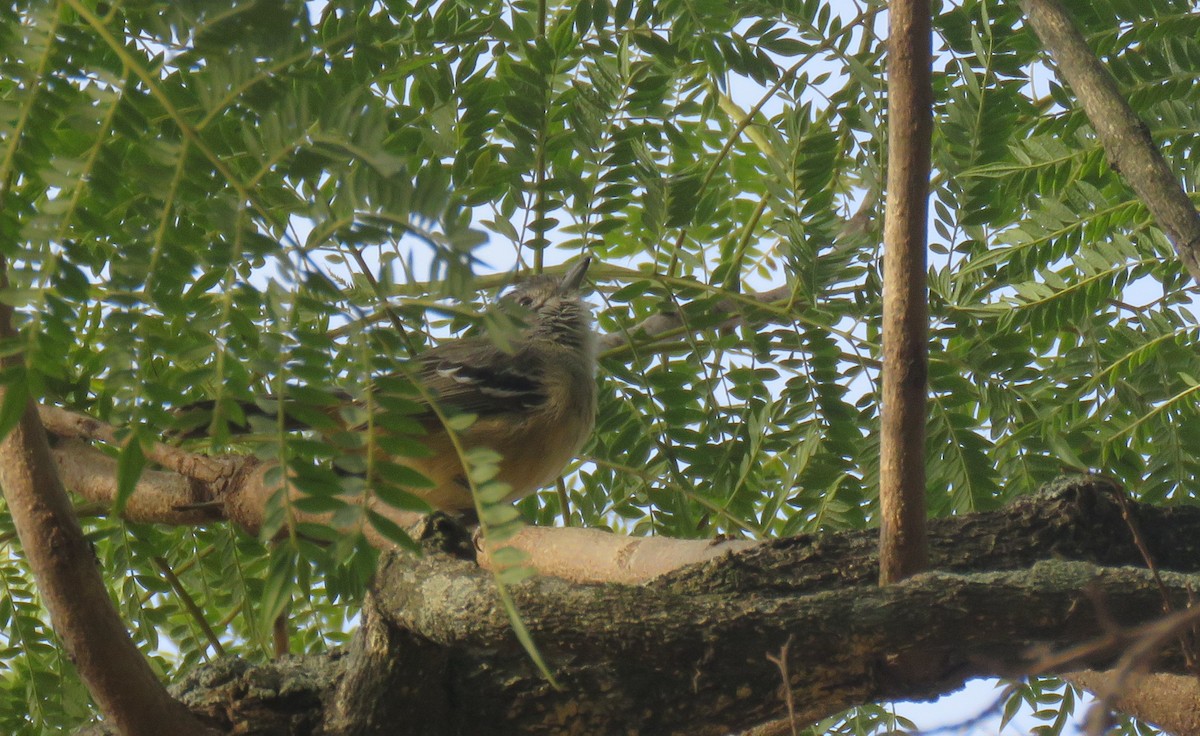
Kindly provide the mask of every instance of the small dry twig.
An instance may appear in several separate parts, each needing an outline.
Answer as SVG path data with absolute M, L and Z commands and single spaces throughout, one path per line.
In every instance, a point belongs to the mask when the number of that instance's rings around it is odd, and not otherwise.
M 793 693 L 790 683 L 790 678 L 788 670 L 788 652 L 795 635 L 790 633 L 787 640 L 782 646 L 778 655 L 766 654 L 766 659 L 779 668 L 783 684 L 783 695 L 788 712 L 791 729 L 793 736 L 798 736 L 799 732 L 797 725 Z

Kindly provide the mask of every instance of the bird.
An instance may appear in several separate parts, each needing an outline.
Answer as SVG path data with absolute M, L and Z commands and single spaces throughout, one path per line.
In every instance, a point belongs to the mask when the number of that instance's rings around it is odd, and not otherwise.
M 592 258 L 585 256 L 559 276 L 541 274 L 517 283 L 500 298 L 502 311 L 516 312 L 525 325 L 501 341 L 482 333 L 447 340 L 418 354 L 407 369 L 374 385 L 375 401 L 355 401 L 343 391 L 334 394 L 341 405 L 329 411 L 343 430 L 364 431 L 371 424 L 362 420 L 364 406 L 386 404 L 390 387 L 399 384 L 397 395 L 409 403 L 402 412 L 423 448 L 413 449 L 412 442 L 395 443 L 378 436 L 377 446 L 399 450 L 383 457 L 376 475 L 387 479 L 387 462 L 417 471 L 428 482 L 411 482 L 402 488 L 441 512 L 472 514 L 477 508 L 463 457 L 482 447 L 498 455 L 494 480 L 507 485 L 504 502 L 522 498 L 553 482 L 591 436 L 595 420 L 597 393 L 595 374 L 598 339 L 592 325 L 591 310 L 580 294 Z M 280 403 L 272 396 L 263 402 L 238 405 L 244 416 L 275 416 Z M 190 405 L 194 424 L 216 408 L 211 400 Z M 446 424 L 460 426 L 452 418 L 464 415 L 475 417 L 468 425 L 451 431 Z M 294 417 L 286 417 L 289 430 L 306 426 Z M 285 416 L 296 405 L 284 399 Z M 421 385 L 414 394 L 411 382 Z
M 520 499 L 555 481 L 591 435 L 595 421 L 597 388 L 595 379 L 597 343 L 590 310 L 580 293 L 591 259 L 585 256 L 559 277 L 541 274 L 515 285 L 500 301 L 527 311 L 526 325 L 504 350 L 485 334 L 445 341 L 417 356 L 414 380 L 424 388 L 438 409 L 427 405 L 417 417 L 426 433 L 420 439 L 429 452 L 421 457 L 404 457 L 396 461 L 421 473 L 432 485 L 410 490 L 435 508 L 454 513 L 476 508 L 461 456 L 443 422 L 447 414 L 474 414 L 474 422 L 456 434 L 464 452 L 486 447 L 499 455 L 498 470 L 493 479 L 509 486 L 505 501 Z

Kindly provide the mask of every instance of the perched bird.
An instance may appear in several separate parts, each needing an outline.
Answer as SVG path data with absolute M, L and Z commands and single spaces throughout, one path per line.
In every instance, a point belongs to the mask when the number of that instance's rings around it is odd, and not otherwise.
M 427 451 L 414 453 L 409 442 L 397 455 L 381 450 L 380 459 L 414 469 L 427 478 L 432 485 L 412 484 L 404 489 L 438 509 L 454 512 L 476 509 L 461 456 L 476 448 L 488 448 L 501 456 L 494 479 L 509 486 L 508 500 L 523 497 L 554 481 L 591 435 L 596 409 L 595 368 L 597 345 L 589 307 L 579 295 L 591 258 L 585 257 L 559 277 L 540 275 L 517 284 L 500 299 L 505 306 L 519 308 L 525 325 L 515 335 L 506 337 L 504 349 L 486 334 L 447 340 L 415 357 L 413 369 L 398 376 L 406 407 L 403 416 Z M 363 406 L 348 395 L 336 394 L 340 405 L 330 407 L 325 417 L 337 430 L 364 431 Z M 181 426 L 210 422 L 215 403 L 210 401 L 190 405 L 182 416 Z M 258 404 L 238 405 L 244 415 L 275 418 L 278 400 L 270 398 Z M 458 451 L 444 420 L 464 414 L 474 415 L 474 422 L 454 432 L 463 452 Z M 283 409 L 289 429 L 313 425 L 296 421 L 296 404 L 285 399 Z M 375 404 L 386 403 L 389 379 L 374 386 Z M 376 447 L 387 447 L 386 431 L 376 441 Z M 419 383 L 422 389 L 414 397 L 409 380 Z M 377 471 L 386 480 L 388 470 L 385 464 Z
M 505 351 L 484 334 L 445 342 L 419 355 L 415 380 L 420 381 L 444 414 L 472 413 L 477 419 L 457 436 L 465 449 L 487 447 L 502 456 L 495 479 L 510 486 L 509 500 L 523 497 L 554 481 L 590 436 L 594 424 L 596 405 L 595 367 L 597 344 L 589 307 L 579 295 L 591 259 L 585 256 L 561 277 L 541 275 L 520 283 L 501 298 L 529 311 L 526 324 Z M 439 417 L 431 409 L 419 418 L 427 433 L 420 441 L 430 450 L 429 456 L 404 458 L 402 463 L 422 473 L 434 486 L 412 491 L 435 507 L 451 512 L 475 508 L 460 457 Z

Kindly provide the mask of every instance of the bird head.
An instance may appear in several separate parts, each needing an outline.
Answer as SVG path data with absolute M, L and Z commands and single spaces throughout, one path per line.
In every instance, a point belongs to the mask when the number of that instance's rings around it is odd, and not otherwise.
M 563 302 L 577 302 L 582 284 L 591 261 L 590 256 L 586 256 L 560 276 L 542 274 L 517 283 L 501 297 L 501 301 L 508 305 L 513 305 L 531 312 L 535 315 L 555 311 Z
M 527 311 L 532 315 L 526 320 L 534 337 L 547 337 L 559 342 L 575 342 L 583 332 L 590 330 L 590 310 L 579 294 L 592 258 L 586 256 L 571 267 L 561 276 L 539 275 L 517 284 L 501 298 L 502 303 Z

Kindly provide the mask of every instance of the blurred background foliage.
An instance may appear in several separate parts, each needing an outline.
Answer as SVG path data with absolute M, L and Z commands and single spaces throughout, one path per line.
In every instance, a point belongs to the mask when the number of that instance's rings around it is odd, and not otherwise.
M 228 432 L 242 402 L 279 392 L 314 410 L 397 369 L 415 350 L 461 330 L 498 325 L 487 296 L 512 277 L 589 253 L 598 328 L 626 340 L 601 356 L 598 430 L 566 479 L 567 514 L 554 488 L 519 504 L 528 522 L 607 527 L 638 535 L 771 537 L 868 525 L 876 514 L 881 212 L 885 132 L 883 1 L 572 0 L 361 2 L 64 0 L 0 6 L 0 246 L 13 282 L 0 296 L 19 312 L 24 367 L 6 372 L 2 427 L 27 395 L 130 428 L 123 467 L 139 469 L 138 443 L 180 428 L 176 408 L 211 399 L 217 407 L 200 448 L 246 450 L 284 463 L 303 478 L 307 506 L 352 518 L 364 492 L 403 507 L 412 500 L 336 472 L 355 439 L 286 433 L 270 420 L 250 439 Z M 930 511 L 938 516 L 995 508 L 1069 468 L 1111 473 L 1147 502 L 1192 503 L 1199 492 L 1195 292 L 1147 212 L 1108 164 L 1086 120 L 1047 67 L 1014 2 L 935 2 L 936 119 L 930 261 L 932 327 L 928 458 Z M 181 530 L 126 524 L 103 509 L 80 508 L 106 575 L 138 640 L 169 679 L 221 651 L 269 656 L 272 619 L 286 611 L 292 651 L 314 652 L 345 643 L 374 555 L 358 537 L 314 528 L 264 544 L 287 520 L 280 508 L 259 540 L 224 526 Z M 1104 0 L 1069 4 L 1189 192 L 1196 189 L 1200 111 L 1200 11 L 1186 0 Z M 39 734 L 82 722 L 92 710 L 55 642 L 6 515 L 0 514 L 0 732 Z M 1062 729 L 1074 700 L 1041 679 L 1008 690 L 1008 703 L 1033 703 L 1051 732 Z M 904 725 L 875 705 L 819 728 L 858 733 Z M 636 326 L 658 313 L 677 314 L 686 327 L 650 340 Z M 745 319 L 731 326 L 720 315 L 732 305 Z

